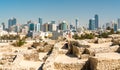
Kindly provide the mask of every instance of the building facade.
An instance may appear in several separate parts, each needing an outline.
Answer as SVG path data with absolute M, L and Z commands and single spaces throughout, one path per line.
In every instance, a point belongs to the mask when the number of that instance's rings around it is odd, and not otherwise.
M 94 18 L 95 18 L 95 28 L 98 29 L 99 27 L 99 18 L 97 14 L 96 14 Z
M 89 30 L 95 30 L 95 19 L 90 19 L 89 22 Z

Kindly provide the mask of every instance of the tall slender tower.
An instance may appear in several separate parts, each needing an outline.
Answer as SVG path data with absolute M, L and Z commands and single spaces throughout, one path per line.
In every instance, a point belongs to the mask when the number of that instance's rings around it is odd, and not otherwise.
M 120 17 L 118 20 L 118 29 L 120 29 Z
M 40 24 L 40 31 L 44 30 L 43 29 L 42 25 L 43 21 L 42 23 L 42 18 L 39 18 L 38 21 Z
M 95 28 L 98 29 L 99 27 L 99 18 L 97 14 L 96 14 L 94 18 L 95 18 Z
M 78 24 L 78 19 L 76 19 L 75 22 L 76 23 L 75 25 L 76 31 L 78 27 L 77 28 Z

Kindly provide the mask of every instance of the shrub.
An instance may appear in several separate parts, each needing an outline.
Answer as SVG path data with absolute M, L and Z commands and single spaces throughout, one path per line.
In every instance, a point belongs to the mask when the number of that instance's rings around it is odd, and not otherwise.
M 25 40 L 20 39 L 11 45 L 16 46 L 20 47 L 26 43 Z
M 75 39 L 79 39 L 81 38 L 77 35 L 79 34 L 77 34 L 73 35 L 73 38 Z
M 86 34 L 79 36 L 77 34 L 73 35 L 73 38 L 76 39 L 94 39 L 95 37 L 95 35 L 91 33 L 92 34 Z
M 100 34 L 99 37 L 100 38 L 108 38 L 109 33 L 103 32 L 105 33 Z

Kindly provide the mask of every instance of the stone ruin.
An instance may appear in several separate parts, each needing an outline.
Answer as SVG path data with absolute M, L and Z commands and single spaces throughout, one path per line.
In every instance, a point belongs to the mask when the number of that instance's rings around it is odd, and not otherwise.
M 43 66 L 43 70 L 54 70 L 52 69 L 57 70 L 120 70 L 120 53 L 119 55 L 120 50 L 120 46 L 118 45 L 112 45 L 108 47 L 100 47 L 94 48 L 87 42 L 89 41 L 82 41 L 70 40 L 67 42 L 62 43 L 62 45 L 59 45 L 61 42 L 56 43 L 51 54 L 48 58 Z M 102 39 L 100 40 L 105 42 L 99 42 L 102 43 L 112 42 L 112 39 L 110 38 L 109 37 L 107 41 Z M 63 46 L 62 48 L 59 46 Z

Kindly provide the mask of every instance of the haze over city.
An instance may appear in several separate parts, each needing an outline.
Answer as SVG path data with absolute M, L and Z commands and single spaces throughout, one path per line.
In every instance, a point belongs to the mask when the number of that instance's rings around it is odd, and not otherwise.
M 68 23 L 75 24 L 75 19 L 78 18 L 79 20 L 80 25 L 84 26 L 88 25 L 89 21 L 89 19 L 93 17 L 94 14 L 98 14 L 100 19 L 99 24 L 101 25 L 110 21 L 115 20 L 118 18 L 120 18 L 120 11 L 118 7 L 120 7 L 120 1 L 118 0 L 1 0 L 0 3 L 0 10 L 1 8 L 0 15 L 0 23 L 5 22 L 5 24 L 8 24 L 8 19 L 12 17 L 18 18 L 17 19 L 18 23 L 22 23 L 22 24 L 27 22 L 28 20 L 32 20 L 37 22 L 39 17 L 43 18 L 43 22 L 47 22 L 53 20 L 55 20 L 57 22 L 62 20 L 66 20 Z

